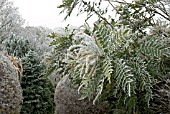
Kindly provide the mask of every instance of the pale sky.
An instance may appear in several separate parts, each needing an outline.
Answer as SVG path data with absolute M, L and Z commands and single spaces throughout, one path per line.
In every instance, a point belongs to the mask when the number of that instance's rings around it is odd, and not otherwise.
M 26 21 L 26 25 L 35 26 L 43 26 L 51 28 L 61 27 L 65 27 L 68 24 L 70 24 L 74 26 L 79 26 L 83 24 L 86 16 L 84 15 L 82 15 L 78 17 L 77 17 L 75 12 L 71 17 L 66 20 L 68 21 L 63 21 L 65 15 L 63 14 L 59 14 L 61 10 L 56 7 L 61 4 L 62 0 L 11 0 L 9 1 L 13 1 L 15 6 L 19 8 L 19 11 L 22 16 Z M 91 24 L 93 23 L 91 20 Z M 94 18 L 93 20 L 95 20 Z
M 77 12 L 75 11 L 72 16 L 68 18 L 67 21 L 63 21 L 65 14 L 59 14 L 61 10 L 56 7 L 59 6 L 62 2 L 62 0 L 10 0 L 8 1 L 13 1 L 15 6 L 19 8 L 19 11 L 22 16 L 26 21 L 26 25 L 35 26 L 43 26 L 51 28 L 62 27 L 64 27 L 70 24 L 74 26 L 82 26 L 80 25 L 84 24 L 84 19 L 85 21 L 86 15 L 85 14 L 78 17 L 76 16 Z M 93 17 L 92 19 L 88 21 L 91 27 L 93 24 L 93 23 L 96 19 L 96 17 Z M 108 5 L 104 4 L 102 4 L 106 6 Z M 126 1 L 130 1 L 132 0 L 128 0 Z

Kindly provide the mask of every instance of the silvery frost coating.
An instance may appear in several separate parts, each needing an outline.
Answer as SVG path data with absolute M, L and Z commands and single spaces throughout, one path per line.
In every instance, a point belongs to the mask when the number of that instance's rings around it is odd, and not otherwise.
M 55 92 L 55 103 L 56 105 L 55 114 L 104 114 L 106 110 L 105 109 L 103 104 L 99 104 L 93 105 L 93 103 L 86 99 L 84 100 L 77 100 L 81 97 L 80 96 L 77 91 L 77 87 L 70 86 L 70 81 L 68 77 L 69 76 L 64 76 L 59 82 L 57 85 Z
M 0 114 L 19 114 L 21 106 L 22 100 L 22 90 L 20 86 L 20 83 L 17 76 L 16 71 L 12 64 L 0 51 Z
M 16 34 L 20 33 L 21 27 L 24 23 L 24 18 L 23 20 L 19 13 L 17 8 L 15 7 L 14 6 L 13 2 L 10 1 L 12 0 L 0 0 L 0 29 L 1 27 L 0 31 L 1 35 L 0 33 L 0 44 L 1 42 L 0 46 L 1 46 L 0 48 L 2 48 L 3 44 L 2 46 L 2 42 L 6 40 L 8 37 L 9 39 L 12 34 Z

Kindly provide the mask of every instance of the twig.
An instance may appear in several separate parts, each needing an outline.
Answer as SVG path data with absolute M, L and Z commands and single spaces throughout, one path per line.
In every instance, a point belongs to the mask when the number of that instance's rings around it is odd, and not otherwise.
M 83 4 L 93 9 L 91 10 L 96 14 L 109 25 L 112 27 L 110 28 L 114 28 L 112 24 L 108 22 L 106 18 L 99 14 L 94 8 L 95 7 L 90 7 L 92 6 L 88 5 L 88 3 L 82 0 Z
M 123 0 L 124 1 L 112 0 L 105 0 L 103 1 L 113 2 L 121 4 L 132 4 L 130 3 L 129 3 Z
M 114 10 L 116 10 L 115 6 L 109 1 L 108 1 L 110 5 L 111 5 Z
M 158 14 L 167 20 L 170 21 L 170 17 L 169 16 L 167 17 L 161 13 L 157 11 L 154 12 Z

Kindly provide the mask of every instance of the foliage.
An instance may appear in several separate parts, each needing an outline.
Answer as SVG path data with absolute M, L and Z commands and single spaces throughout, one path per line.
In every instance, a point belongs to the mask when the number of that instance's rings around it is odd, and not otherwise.
M 52 43 L 51 41 L 50 46 L 53 46 L 54 48 L 54 50 L 49 53 L 45 55 L 43 62 L 47 65 L 48 69 L 47 67 L 48 71 L 47 69 L 46 74 L 51 79 L 55 86 L 57 80 L 63 77 L 64 75 L 65 77 L 65 71 L 68 70 L 64 67 L 65 65 L 65 64 L 63 60 L 65 57 L 65 53 L 67 48 L 72 45 L 72 37 L 74 30 L 70 30 L 68 29 L 70 28 L 66 27 L 63 35 L 62 35 L 55 33 L 54 32 L 47 36 L 52 39 Z M 58 75 L 57 77 L 55 76 Z
M 11 38 L 10 37 L 7 41 L 6 39 L 5 45 L 5 47 L 4 45 L 6 52 L 7 50 L 8 55 L 12 55 L 20 58 L 24 57 L 26 53 L 27 55 L 28 51 L 32 50 L 30 45 L 29 41 L 23 38 L 18 37 L 14 35 L 12 35 Z
M 152 109 L 152 113 L 169 113 L 170 108 L 168 104 L 167 106 L 168 103 L 169 105 L 170 99 L 169 100 L 170 96 L 169 92 L 170 88 L 169 89 L 170 85 L 170 78 L 169 74 L 165 76 L 165 78 L 155 85 L 154 84 L 153 91 L 153 100 L 152 98 L 150 108 Z
M 44 27 L 40 27 L 42 26 L 38 27 L 26 26 L 27 27 L 23 27 L 21 31 L 18 35 L 20 37 L 22 37 L 28 40 L 30 44 L 31 47 L 37 52 L 39 56 L 43 56 L 45 52 L 49 52 L 52 48 L 53 47 L 49 47 L 49 45 L 52 40 L 47 37 L 47 35 L 51 33 L 52 32 L 51 29 Z
M 22 58 L 24 72 L 23 70 L 23 76 L 21 84 L 21 86 L 23 90 L 23 94 L 24 100 L 23 98 L 23 103 L 21 111 L 22 114 L 52 114 L 54 113 L 54 109 L 53 94 L 54 90 L 52 85 L 50 81 L 45 77 L 43 75 L 43 71 L 45 68 L 45 66 L 44 65 L 40 63 L 40 60 L 37 54 L 33 51 L 29 51 L 27 55 L 26 53 L 26 56 Z
M 93 30 L 89 29 L 85 33 L 81 32 L 77 34 L 73 34 L 71 37 L 71 41 L 65 42 L 69 39 L 61 40 L 57 40 L 53 45 L 58 47 L 60 44 L 64 44 L 62 50 L 57 50 L 66 56 L 60 61 L 64 62 L 64 72 L 69 76 L 73 83 L 79 85 L 78 91 L 82 96 L 79 100 L 87 98 L 92 99 L 94 104 L 99 100 L 109 101 L 109 113 L 123 113 L 127 114 L 134 113 L 142 114 L 154 112 L 150 106 L 151 102 L 150 102 L 154 95 L 153 90 L 154 86 L 160 81 L 164 80 L 166 75 L 169 73 L 170 69 L 167 67 L 169 63 L 166 61 L 170 58 L 169 54 L 170 50 L 169 40 L 169 32 L 160 29 L 161 32 L 153 32 L 154 28 L 159 27 L 156 23 L 161 21 L 154 16 L 159 16 L 168 23 L 170 20 L 167 8 L 165 8 L 165 2 L 162 0 L 137 0 L 130 3 L 123 1 L 106 1 L 116 13 L 119 19 L 114 18 L 111 14 L 109 19 L 105 18 L 105 15 L 109 13 L 101 8 L 102 0 L 98 1 L 68 0 L 64 0 L 62 5 L 58 6 L 68 13 L 66 17 L 70 16 L 73 10 L 79 5 L 80 12 L 86 12 L 89 16 L 92 14 L 96 14 L 99 18 L 94 25 Z M 119 5 L 114 5 L 115 3 Z M 62 52 L 67 49 L 67 51 Z
M 6 40 L 4 50 L 12 57 L 21 59 L 22 65 L 22 72 L 23 74 L 21 76 L 21 86 L 23 90 L 23 98 L 24 96 L 23 105 L 21 111 L 21 113 L 28 114 L 28 113 L 32 114 L 49 114 L 54 112 L 54 106 L 53 97 L 54 88 L 49 79 L 43 74 L 46 69 L 45 65 L 42 64 L 40 60 L 41 60 L 37 54 L 31 46 L 29 41 L 25 38 L 20 37 L 18 36 L 12 35 L 10 39 Z M 12 63 L 15 65 L 18 63 Z
M 20 31 L 21 26 L 23 25 L 24 21 L 21 17 L 19 13 L 17 8 L 15 6 L 14 8 L 13 2 L 11 2 L 8 0 L 1 0 L 0 3 L 0 45 L 7 39 L 11 37 L 12 34 L 18 34 Z
M 155 83 L 156 75 L 152 73 L 153 68 L 150 67 L 155 64 L 160 65 L 160 66 L 154 68 L 155 72 L 163 73 L 166 71 L 161 70 L 163 66 L 160 64 L 163 60 L 159 60 L 161 56 L 170 57 L 166 54 L 168 54 L 166 42 L 162 39 L 156 40 L 159 39 L 152 36 L 147 36 L 153 40 L 149 40 L 146 37 L 146 41 L 138 43 L 133 40 L 133 36 L 132 32 L 128 31 L 128 29 L 117 31 L 115 26 L 115 31 L 107 28 L 103 26 L 101 28 L 100 25 L 92 37 L 85 35 L 81 42 L 78 44 L 73 45 L 69 47 L 66 56 L 65 61 L 70 69 L 70 77 L 74 80 L 78 80 L 80 85 L 78 90 L 83 96 L 79 99 L 83 99 L 87 97 L 94 98 L 94 104 L 101 94 L 105 94 L 104 87 L 109 93 L 113 91 L 112 96 L 117 98 L 121 98 L 121 100 L 117 100 L 117 104 L 122 104 L 118 107 L 123 106 L 122 102 L 125 102 L 125 106 L 128 113 L 133 113 L 130 111 L 142 111 L 135 105 L 137 102 L 141 103 L 145 102 L 149 108 L 149 102 L 152 97 L 152 92 L 151 88 Z M 142 96 L 138 96 L 139 94 L 143 94 Z M 112 41 L 112 43 L 109 42 Z M 136 47 L 133 46 L 136 45 Z

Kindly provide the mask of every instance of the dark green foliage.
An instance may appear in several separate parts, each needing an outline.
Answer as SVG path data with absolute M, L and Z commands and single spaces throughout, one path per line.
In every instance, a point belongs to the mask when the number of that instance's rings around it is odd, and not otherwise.
M 40 63 L 41 61 L 39 57 L 36 52 L 30 50 L 33 50 L 30 45 L 29 41 L 23 38 L 20 38 L 13 35 L 12 37 L 5 42 L 5 49 L 9 55 L 16 56 L 21 59 L 23 67 L 23 74 L 21 84 L 21 86 L 23 90 L 23 96 L 24 98 L 22 107 L 21 112 L 21 114 L 53 114 L 54 112 L 54 98 L 53 94 L 54 92 L 54 88 L 50 81 L 43 73 L 44 72 L 46 67 L 42 64 Z
M 152 91 L 153 89 L 153 100 L 152 98 L 150 107 L 152 110 L 152 112 L 150 113 L 156 114 L 161 113 L 165 114 L 169 114 L 170 112 L 170 87 L 169 89 L 170 85 L 170 74 L 167 75 L 162 78 L 158 83 L 154 85 Z
M 21 86 L 23 90 L 23 94 L 24 100 L 23 98 L 23 103 L 21 111 L 21 114 L 53 114 L 54 112 L 54 104 L 53 100 L 54 96 L 53 97 L 54 90 L 53 86 L 49 80 L 44 76 L 43 75 L 43 70 L 45 70 L 45 66 L 44 65 L 40 63 L 40 60 L 37 54 L 33 51 L 29 51 L 27 55 L 26 53 L 26 56 L 22 58 L 24 72 L 23 70 L 23 76 L 21 84 Z
M 24 56 L 25 56 L 26 53 L 30 50 L 32 50 L 30 46 L 29 41 L 23 38 L 15 36 L 16 35 L 12 35 L 11 38 L 8 39 L 5 43 L 5 49 L 9 55 L 12 55 L 20 58 Z

